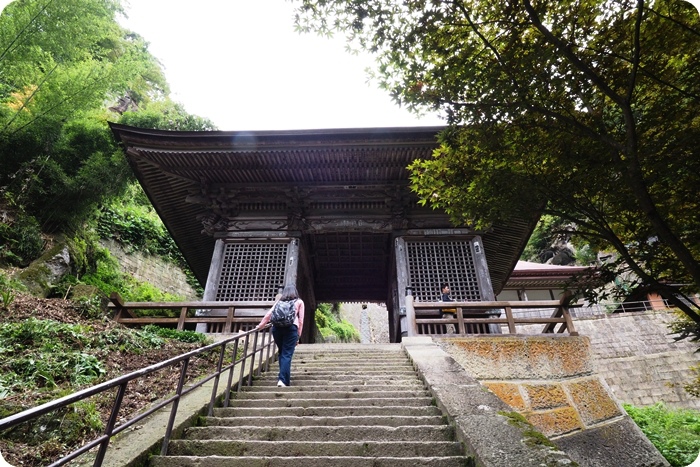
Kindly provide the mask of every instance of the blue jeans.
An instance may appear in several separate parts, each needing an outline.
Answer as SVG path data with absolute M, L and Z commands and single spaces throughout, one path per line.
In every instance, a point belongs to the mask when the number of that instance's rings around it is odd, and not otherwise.
M 272 335 L 279 352 L 279 375 L 278 379 L 288 386 L 290 385 L 291 362 L 298 340 L 298 329 L 296 325 L 291 326 L 286 328 L 272 327 Z

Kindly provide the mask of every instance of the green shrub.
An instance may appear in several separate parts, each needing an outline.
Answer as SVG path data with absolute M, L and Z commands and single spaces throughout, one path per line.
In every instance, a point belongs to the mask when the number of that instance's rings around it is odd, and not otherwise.
M 37 258 L 41 255 L 44 243 L 41 234 L 41 229 L 38 221 L 34 217 L 22 212 L 17 214 L 16 218 L 8 222 L 4 222 L 0 223 L 0 263 L 24 267 L 28 266 L 30 262 Z
M 179 249 L 145 195 L 139 184 L 135 183 L 130 185 L 125 195 L 121 198 L 117 199 L 110 205 L 103 208 L 98 218 L 97 231 L 101 238 L 111 239 L 117 242 L 128 250 L 137 251 L 158 256 L 179 267 L 185 275 L 187 283 L 194 289 L 199 296 L 203 295 L 203 288 L 192 272 Z
M 76 310 L 85 318 L 90 319 L 97 319 L 103 316 L 104 312 L 102 305 L 102 298 L 98 296 L 94 296 L 90 297 L 79 297 L 74 300 Z
M 151 333 L 163 338 L 167 338 L 189 343 L 203 343 L 207 341 L 208 337 L 204 334 L 186 330 L 182 331 L 170 328 L 166 328 L 154 325 L 148 325 L 143 328 L 143 333 Z
M 317 306 L 315 317 L 315 322 L 317 328 L 324 339 L 334 336 L 341 342 L 360 342 L 359 333 L 351 323 L 344 319 L 340 319 L 338 310 L 329 304 L 322 303 Z
M 34 317 L 21 322 L 0 324 L 0 393 L 8 393 L 15 390 L 30 390 L 38 388 L 51 389 L 68 384 L 73 388 L 89 384 L 104 375 L 105 371 L 101 358 L 107 352 L 126 350 L 137 353 L 140 349 L 161 347 L 169 336 L 162 337 L 155 333 L 117 328 L 105 332 L 95 333 L 90 326 L 62 323 L 50 320 L 39 320 Z M 186 342 L 195 342 L 194 338 L 184 332 L 176 337 Z
M 107 255 L 96 264 L 95 272 L 86 274 L 82 278 L 82 283 L 96 287 L 108 297 L 112 292 L 117 292 L 125 301 L 150 302 L 182 301 L 184 297 L 179 296 L 160 291 L 160 290 L 148 283 L 139 281 L 121 271 L 116 260 L 107 252 Z
M 700 412 L 688 409 L 675 409 L 667 408 L 662 402 L 651 406 L 640 408 L 627 404 L 623 405 L 627 412 L 648 438 L 673 467 L 684 467 L 694 462 L 700 451 Z

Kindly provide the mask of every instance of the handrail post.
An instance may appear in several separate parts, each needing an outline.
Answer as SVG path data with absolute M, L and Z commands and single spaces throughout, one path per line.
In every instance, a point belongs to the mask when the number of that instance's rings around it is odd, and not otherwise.
M 275 350 L 275 346 L 270 327 L 268 327 L 266 332 L 268 341 L 267 346 L 267 351 L 266 366 L 265 371 L 269 370 L 272 361 L 273 361 L 277 358 L 277 354 Z
M 225 355 L 226 346 L 222 344 L 221 348 L 218 362 L 217 363 L 216 375 L 214 379 L 211 397 L 207 412 L 207 416 L 211 417 L 213 414 L 213 409 L 218 390 L 218 386 L 222 369 L 224 359 Z
M 405 306 L 406 310 L 407 330 L 407 337 L 413 337 L 418 335 L 418 333 L 414 303 L 413 291 L 411 286 L 406 286 Z
M 182 392 L 186 378 L 187 369 L 188 369 L 189 358 L 186 358 L 183 362 L 180 376 L 176 392 L 176 396 L 171 409 L 171 412 L 161 448 L 161 456 L 167 455 L 168 446 L 177 413 Z
M 226 390 L 226 394 L 223 406 L 225 408 L 229 406 L 231 389 L 233 382 L 233 377 L 237 361 L 237 355 L 240 339 L 240 337 L 235 337 L 234 343 L 231 368 L 230 368 Z
M 247 380 L 247 386 L 252 386 L 252 382 L 256 357 L 256 354 L 258 350 L 257 346 L 258 340 L 258 336 L 259 332 L 255 331 L 253 339 L 253 343 L 251 355 L 251 363 L 249 373 Z
M 259 334 L 261 342 L 259 352 L 260 353 L 258 367 L 256 371 L 256 376 L 259 377 L 262 373 L 263 364 L 263 360 L 265 352 L 265 335 L 263 331 L 262 330 L 258 330 L 256 335 Z
M 241 365 L 239 375 L 239 380 L 237 388 L 237 393 L 240 393 L 242 386 L 244 378 L 244 374 L 248 356 L 249 338 L 250 334 L 246 333 L 245 337 L 243 353 L 243 357 L 241 361 Z M 252 369 L 252 364 L 251 367 Z
M 101 444 L 93 465 L 95 467 L 99 467 L 101 466 L 107 451 L 108 446 L 114 429 L 121 406 L 128 382 L 124 382 L 123 384 L 119 385 L 118 390 L 107 425 L 104 432 L 107 437 L 103 443 Z

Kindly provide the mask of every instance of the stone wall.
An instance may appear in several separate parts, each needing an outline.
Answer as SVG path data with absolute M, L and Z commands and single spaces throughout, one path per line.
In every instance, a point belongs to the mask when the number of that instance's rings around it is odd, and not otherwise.
M 581 466 L 661 466 L 667 464 L 618 403 L 606 383 L 596 372 L 589 338 L 559 335 L 539 336 L 512 335 L 506 336 L 481 336 L 435 339 L 440 346 L 472 376 L 514 410 Z
M 699 344 L 686 340 L 675 341 L 667 325 L 675 319 L 673 313 L 664 310 L 631 313 L 603 314 L 591 317 L 575 318 L 574 323 L 577 332 L 590 339 L 594 371 L 603 378 L 619 401 L 637 406 L 646 406 L 661 402 L 671 407 L 700 409 L 700 399 L 689 395 L 683 388 L 695 378 L 691 367 L 700 365 L 700 353 L 696 353 Z M 535 334 L 541 331 L 542 325 L 518 326 L 518 333 Z
M 160 290 L 181 297 L 186 300 L 198 300 L 197 295 L 194 289 L 188 285 L 185 275 L 180 268 L 155 256 L 147 255 L 137 252 L 127 252 L 116 242 L 103 240 L 102 245 L 107 248 L 119 263 L 123 272 L 131 275 L 138 280 L 149 283 Z
M 366 303 L 364 309 L 362 303 L 342 303 L 340 310 L 341 317 L 353 324 L 360 334 L 360 342 L 364 344 L 386 343 L 390 342 L 389 335 L 388 312 L 386 306 L 372 303 Z
M 700 364 L 700 353 L 695 352 L 699 345 L 688 340 L 674 341 L 667 325 L 674 319 L 673 314 L 666 311 L 655 312 L 617 314 L 574 320 L 577 332 L 590 338 L 595 370 L 607 383 L 615 395 L 620 401 L 638 406 L 644 406 L 662 402 L 670 406 L 700 409 L 700 399 L 689 395 L 682 387 L 694 379 L 694 373 L 689 369 Z

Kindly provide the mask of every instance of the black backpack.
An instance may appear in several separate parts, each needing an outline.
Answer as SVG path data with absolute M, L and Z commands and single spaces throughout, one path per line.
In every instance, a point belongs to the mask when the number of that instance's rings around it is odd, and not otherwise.
M 293 325 L 296 316 L 295 309 L 296 298 L 288 301 L 279 300 L 273 307 L 270 321 L 273 326 L 283 328 L 289 327 Z

